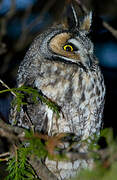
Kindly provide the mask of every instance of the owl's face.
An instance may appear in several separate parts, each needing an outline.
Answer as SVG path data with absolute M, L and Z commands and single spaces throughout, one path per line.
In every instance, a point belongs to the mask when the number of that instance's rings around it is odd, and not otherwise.
M 77 21 L 76 19 L 76 23 L 71 29 L 69 26 L 63 28 L 62 25 L 61 25 L 51 28 L 44 33 L 38 36 L 35 40 L 31 47 L 31 56 L 33 59 L 37 59 L 38 56 L 39 61 L 44 61 L 50 62 L 54 61 L 60 63 L 70 64 L 74 64 L 86 70 L 88 68 L 92 68 L 93 64 L 97 64 L 97 62 L 93 54 L 93 45 L 89 38 L 87 36 L 88 33 L 90 28 L 91 22 L 91 13 L 85 17 L 81 25 L 79 26 L 77 25 Z
M 48 36 L 47 36 L 43 39 L 41 44 L 40 46 L 40 50 L 43 56 L 49 60 L 59 61 L 71 64 L 76 64 L 83 67 L 90 66 L 92 62 L 92 60 L 91 58 L 93 54 L 93 45 L 86 35 L 81 31 L 77 31 L 77 28 L 74 32 L 74 30 L 71 31 L 67 30 L 55 29 L 55 30 L 53 29 L 48 32 Z
M 35 39 L 27 52 L 23 62 L 22 62 L 20 68 L 19 66 L 19 71 L 17 80 L 19 84 L 23 84 L 27 82 L 31 84 L 32 84 L 37 77 L 41 75 L 38 74 L 44 74 L 46 70 L 47 74 L 53 71 L 51 67 L 56 68 L 60 71 L 64 70 L 65 68 L 64 67 L 68 68 L 70 74 L 70 71 L 71 67 L 73 72 L 76 68 L 85 72 L 95 71 L 98 67 L 98 62 L 93 53 L 93 45 L 87 35 L 90 29 L 92 17 L 91 13 L 85 16 L 82 22 L 78 23 L 78 16 L 74 13 L 76 13 L 72 6 L 73 17 L 71 20 L 72 27 L 71 27 L 68 22 L 68 26 L 64 26 L 60 24 L 47 30 L 41 34 L 37 37 Z M 48 63 L 50 64 L 50 69 L 48 67 Z M 41 68 L 43 63 L 44 68 Z M 50 77 L 53 73 L 50 73 Z M 54 75 L 56 76 L 56 72 Z

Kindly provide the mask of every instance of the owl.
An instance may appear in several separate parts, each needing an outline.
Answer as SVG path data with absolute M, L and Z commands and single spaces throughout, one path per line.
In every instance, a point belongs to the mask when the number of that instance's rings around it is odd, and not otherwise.
M 70 6 L 72 14 L 67 20 L 65 25 L 61 24 L 53 26 L 35 38 L 25 56 L 19 67 L 17 81 L 17 86 L 20 87 L 23 85 L 32 87 L 36 89 L 45 97 L 49 99 L 57 105 L 60 109 L 59 117 L 45 104 L 39 100 L 37 104 L 30 102 L 23 108 L 21 108 L 20 112 L 16 112 L 16 109 L 11 108 L 11 114 L 10 121 L 13 125 L 14 119 L 18 126 L 29 128 L 33 123 L 35 131 L 36 131 L 52 136 L 62 133 L 73 134 L 77 140 L 75 147 L 80 152 L 87 152 L 87 146 L 81 147 L 79 145 L 79 141 L 86 140 L 89 136 L 93 136 L 94 133 L 99 134 L 102 121 L 102 117 L 104 104 L 105 88 L 102 74 L 98 65 L 98 61 L 93 52 L 93 44 L 88 37 L 92 19 L 92 14 L 88 13 L 83 18 L 79 20 L 78 14 L 72 3 Z M 89 167 L 91 166 L 91 161 L 78 159 L 74 161 L 67 161 L 51 160 L 47 158 L 45 160 L 45 164 L 50 171 L 59 179 L 65 179 L 73 177 L 79 169 Z M 70 145 L 66 140 L 62 148 L 66 149 Z M 25 111 L 26 111 L 30 120 L 26 117 Z

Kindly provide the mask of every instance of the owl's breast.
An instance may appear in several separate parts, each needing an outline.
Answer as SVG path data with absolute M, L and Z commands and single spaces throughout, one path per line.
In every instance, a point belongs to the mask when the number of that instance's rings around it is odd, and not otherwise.
M 42 65 L 41 68 L 40 76 L 35 80 L 35 86 L 42 91 L 44 95 L 45 95 L 53 101 L 54 101 L 60 104 L 58 105 L 62 105 L 65 103 L 69 103 L 72 101 L 73 95 L 74 90 L 77 90 L 77 94 L 79 90 L 78 81 L 78 76 L 79 72 L 78 68 L 74 67 L 70 67 L 66 65 L 54 63 L 55 64 L 49 64 L 45 66 Z
M 59 106 L 61 107 L 62 112 L 59 119 L 57 120 L 53 113 L 47 108 L 46 107 L 46 111 L 49 121 L 49 126 L 48 128 L 50 133 L 51 130 L 56 133 L 67 132 L 74 133 L 79 136 L 84 136 L 84 139 L 88 137 L 89 135 L 98 131 L 101 125 L 101 110 L 104 98 L 101 81 L 100 76 L 101 78 L 100 72 L 96 73 L 97 72 L 91 72 L 87 73 L 77 67 L 72 67 L 55 64 L 53 65 L 47 64 L 49 65 L 43 66 L 42 65 L 41 73 L 40 71 L 41 75 L 35 81 L 35 86 L 42 91 L 43 94 L 54 102 Z

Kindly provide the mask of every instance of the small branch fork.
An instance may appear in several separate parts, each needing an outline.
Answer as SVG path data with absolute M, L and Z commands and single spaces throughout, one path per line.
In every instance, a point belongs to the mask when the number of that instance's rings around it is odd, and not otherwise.
M 0 83 L 6 88 L 10 90 L 9 86 L 6 84 L 0 79 Z M 13 95 L 16 97 L 16 94 L 12 91 L 10 91 L 12 94 Z
M 8 161 L 8 157 L 10 156 L 10 152 L 8 152 L 0 154 L 0 161 Z

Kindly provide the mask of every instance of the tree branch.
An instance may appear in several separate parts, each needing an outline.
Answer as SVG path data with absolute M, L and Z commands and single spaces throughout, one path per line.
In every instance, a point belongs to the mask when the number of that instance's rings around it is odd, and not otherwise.
M 103 22 L 103 26 L 116 38 L 117 40 L 117 30 L 116 30 L 106 22 Z
M 38 159 L 38 157 L 32 157 L 34 158 L 30 158 L 29 161 L 29 162 L 32 166 L 36 172 L 36 173 L 41 179 L 42 180 L 58 180 L 58 178 L 51 172 L 49 170 L 41 161 L 41 160 Z

